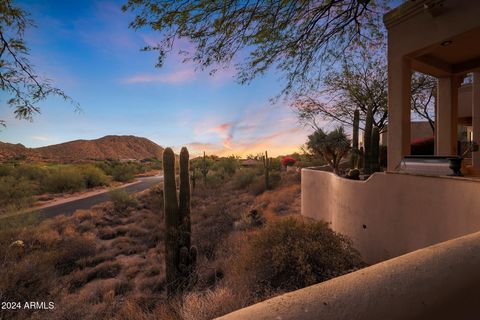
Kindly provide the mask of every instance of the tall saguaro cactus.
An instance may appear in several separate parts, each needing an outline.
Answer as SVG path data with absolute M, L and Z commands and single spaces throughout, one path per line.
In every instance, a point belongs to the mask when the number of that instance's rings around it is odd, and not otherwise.
M 264 171 L 265 181 L 265 189 L 268 190 L 270 189 L 269 174 L 269 172 L 271 168 L 271 160 L 272 159 L 268 158 L 268 153 L 269 152 L 265 151 L 265 155 L 263 158 Z
M 191 246 L 190 204 L 189 158 L 188 149 L 182 148 L 180 155 L 180 182 L 179 203 L 177 200 L 177 191 L 175 177 L 175 156 L 171 148 L 165 148 L 163 155 L 164 179 L 164 204 L 166 235 L 165 240 L 165 255 L 167 292 L 170 297 L 188 284 L 189 277 L 191 276 L 195 268 L 197 252 L 196 248 Z
M 204 184 L 206 187 L 207 183 L 207 175 L 209 171 L 208 164 L 207 166 L 206 155 L 204 151 L 203 156 L 202 163 L 201 172 L 203 176 Z
M 364 172 L 369 175 L 372 171 L 372 161 L 371 146 L 371 142 L 373 126 L 373 106 L 369 105 L 367 109 L 366 119 L 365 119 L 364 142 Z
M 371 149 L 371 168 L 372 172 L 376 172 L 380 171 L 380 164 L 379 160 L 380 154 L 380 145 L 379 147 L 380 139 L 380 132 L 379 128 L 376 126 L 372 128 Z
M 359 124 L 360 118 L 359 111 L 357 108 L 354 112 L 353 126 L 352 139 L 352 147 L 351 168 L 353 169 L 358 168 L 359 156 Z

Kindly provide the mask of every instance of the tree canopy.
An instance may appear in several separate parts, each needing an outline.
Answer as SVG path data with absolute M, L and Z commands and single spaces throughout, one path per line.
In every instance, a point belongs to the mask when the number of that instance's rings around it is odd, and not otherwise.
M 369 107 L 372 115 L 371 125 L 379 128 L 381 132 L 385 131 L 388 119 L 388 86 L 386 52 L 386 45 L 375 48 L 359 48 L 358 52 L 343 59 L 339 68 L 330 70 L 325 74 L 321 90 L 300 90 L 295 94 L 293 105 L 301 123 L 317 129 L 321 119 L 345 125 L 352 125 L 354 110 L 360 110 L 360 121 L 366 124 Z M 430 76 L 416 72 L 412 76 L 412 95 L 411 106 L 414 117 L 428 121 L 434 132 L 434 117 L 436 86 L 436 79 Z
M 11 97 L 7 102 L 14 110 L 15 117 L 18 119 L 26 119 L 32 121 L 33 115 L 40 112 L 38 103 L 51 95 L 56 95 L 73 104 L 77 110 L 79 106 L 60 89 L 53 86 L 50 80 L 39 76 L 28 58 L 29 50 L 24 40 L 25 29 L 35 26 L 27 13 L 19 7 L 13 5 L 12 0 L 2 0 L 0 3 L 0 89 L 9 93 Z M 5 121 L 0 119 L 0 125 L 5 125 Z
M 306 79 L 320 79 L 323 66 L 336 61 L 344 52 L 361 43 L 374 42 L 381 38 L 377 29 L 386 6 L 384 0 L 339 0 L 335 1 L 323 0 L 285 1 L 273 0 L 221 1 L 199 0 L 190 1 L 128 0 L 122 10 L 135 12 L 136 16 L 129 26 L 135 29 L 148 27 L 159 32 L 162 36 L 162 41 L 155 46 L 147 46 L 143 50 L 159 50 L 158 66 L 162 66 L 166 55 L 174 49 L 175 40 L 187 39 L 194 45 L 193 52 L 182 52 L 187 60 L 192 60 L 202 68 L 215 72 L 217 68 L 235 62 L 234 58 L 240 55 L 246 57 L 237 65 L 238 77 L 241 83 L 247 83 L 260 74 L 273 67 L 279 70 L 285 78 L 286 84 L 282 92 L 287 93 L 293 89 L 317 83 Z

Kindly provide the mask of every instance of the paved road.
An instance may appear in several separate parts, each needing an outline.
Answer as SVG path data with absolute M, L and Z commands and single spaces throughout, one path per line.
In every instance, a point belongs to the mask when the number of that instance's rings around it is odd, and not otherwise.
M 59 215 L 69 215 L 73 214 L 76 210 L 83 209 L 88 209 L 94 205 L 104 202 L 109 200 L 109 196 L 108 192 L 99 194 L 93 195 L 89 197 L 72 201 L 54 206 L 46 208 L 40 210 L 42 218 L 50 218 Z M 163 181 L 163 175 L 159 175 L 151 177 L 147 177 L 137 178 L 140 182 L 120 188 L 123 189 L 129 193 L 133 193 L 141 191 L 147 189 L 153 185 Z

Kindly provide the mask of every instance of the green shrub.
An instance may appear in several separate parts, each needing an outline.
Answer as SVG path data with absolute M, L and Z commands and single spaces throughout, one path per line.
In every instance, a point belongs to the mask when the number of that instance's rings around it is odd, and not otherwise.
M 133 180 L 136 172 L 135 168 L 131 165 L 122 163 L 117 165 L 112 169 L 112 173 L 111 174 L 114 180 L 120 182 L 129 182 Z
M 364 266 L 359 254 L 352 246 L 350 240 L 328 228 L 328 224 L 324 222 L 305 221 L 291 217 L 272 222 L 258 232 L 254 233 L 248 240 L 245 248 L 232 264 L 237 281 L 248 282 L 247 284 L 255 294 L 263 295 L 269 292 L 282 291 L 289 291 L 309 286 L 352 271 Z
M 3 213 L 17 210 L 23 208 L 27 207 L 33 204 L 33 195 L 35 192 L 35 188 L 34 184 L 30 181 L 24 178 L 16 178 L 12 176 L 7 176 L 3 177 L 0 177 L 0 213 Z
M 48 192 L 56 193 L 69 192 L 74 192 L 82 190 L 86 187 L 85 181 L 79 169 L 71 167 L 59 167 L 51 170 L 49 175 L 46 178 L 44 184 L 44 190 Z
M 107 175 L 100 169 L 99 168 L 92 165 L 87 165 L 89 166 L 83 166 L 80 170 L 84 180 L 87 188 L 91 188 L 99 186 L 105 186 L 109 183 Z
M 12 175 L 13 171 L 14 171 L 14 167 L 12 165 L 2 164 L 4 165 L 0 165 L 0 177 L 2 177 Z
M 212 189 L 218 188 L 222 186 L 225 180 L 225 174 L 222 169 L 222 171 L 218 171 L 210 173 L 207 176 L 207 184 L 209 188 L 214 188 Z
M 248 191 L 252 193 L 254 195 L 259 195 L 263 193 L 266 189 L 265 180 L 266 179 L 262 176 L 258 177 L 256 177 L 253 182 L 248 185 Z
M 138 204 L 135 198 L 128 194 L 125 190 L 121 189 L 114 189 L 109 192 L 109 197 L 113 204 L 114 210 L 114 211 L 119 213 L 124 211 L 130 207 L 136 206 Z
M 23 164 L 25 165 L 20 165 L 15 168 L 14 173 L 15 176 L 39 182 L 40 183 L 46 178 L 48 174 L 48 170 L 45 168 L 41 167 L 37 165 L 31 165 Z
M 282 168 L 281 160 L 278 158 L 272 158 L 270 163 L 271 169 L 272 170 L 280 171 Z
M 237 169 L 239 168 L 239 164 L 238 159 L 233 156 L 229 157 L 220 158 L 218 161 L 217 160 L 214 164 L 212 169 L 215 171 L 222 171 L 227 175 L 231 176 L 236 173 Z
M 238 170 L 233 178 L 233 183 L 235 188 L 238 189 L 243 189 L 247 187 L 255 180 L 256 174 L 255 170 L 251 169 L 240 169 L 242 170 Z

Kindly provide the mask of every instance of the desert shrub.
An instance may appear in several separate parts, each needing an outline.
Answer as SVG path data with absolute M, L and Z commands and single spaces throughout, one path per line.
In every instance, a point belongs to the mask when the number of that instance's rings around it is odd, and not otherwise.
M 78 168 L 70 167 L 58 167 L 52 169 L 50 173 L 46 178 L 44 184 L 43 184 L 45 191 L 55 193 L 70 192 L 74 192 L 79 191 L 85 188 L 85 182 L 83 176 Z
M 238 159 L 233 156 L 229 157 L 224 157 L 215 162 L 213 166 L 213 170 L 217 171 L 218 170 L 223 170 L 226 175 L 231 176 L 236 172 L 239 166 L 239 164 Z
M 207 184 L 209 188 L 213 188 L 213 189 L 221 187 L 223 185 L 225 178 L 225 174 L 222 168 L 222 170 L 212 172 L 207 175 Z
M 56 274 L 52 260 L 51 254 L 36 252 L 25 257 L 19 261 L 2 265 L 2 271 L 0 274 L 0 291 L 2 294 L 2 301 L 35 301 L 38 299 L 44 299 L 47 297 L 55 278 Z M 3 318 L 0 313 L 0 318 Z
M 281 160 L 277 158 L 271 158 L 270 161 L 270 166 L 271 170 L 280 171 L 282 166 Z
M 434 137 L 430 137 L 432 138 L 427 138 L 417 139 L 411 143 L 411 154 L 414 155 L 433 155 L 434 153 Z
M 255 295 L 265 296 L 268 292 L 289 291 L 305 287 L 347 273 L 363 266 L 362 260 L 347 238 L 329 229 L 327 223 L 323 222 L 306 221 L 290 217 L 272 222 L 265 227 L 248 238 L 246 246 L 239 256 L 231 264 L 234 269 L 232 274 L 236 274 L 236 280 L 240 282 L 248 282 L 248 286 Z
M 14 171 L 14 167 L 11 165 L 5 164 L 1 164 L 0 167 L 0 177 L 2 177 L 12 175 L 13 171 Z
M 255 171 L 250 169 L 241 169 L 243 170 L 238 170 L 233 178 L 233 183 L 235 188 L 238 189 L 243 189 L 250 185 L 255 179 L 256 175 Z
M 266 189 L 265 181 L 264 177 L 256 177 L 252 183 L 248 185 L 248 191 L 252 193 L 252 194 L 256 196 L 262 194 Z
M 135 175 L 136 171 L 134 167 L 133 166 L 126 163 L 122 163 L 117 165 L 112 169 L 112 176 L 115 181 L 122 182 L 127 182 L 132 181 Z
M 129 208 L 137 205 L 137 201 L 123 189 L 114 189 L 109 192 L 109 197 L 113 204 L 114 211 L 117 212 L 122 212 Z
M 36 189 L 35 185 L 30 181 L 23 178 L 18 179 L 12 176 L 5 176 L 0 178 L 0 213 L 5 212 L 14 211 L 23 208 L 27 207 L 33 203 L 33 195 Z
M 99 168 L 92 165 L 87 165 L 89 166 L 83 166 L 80 170 L 84 180 L 87 188 L 91 188 L 99 186 L 104 186 L 108 185 L 108 178 L 106 174 L 100 169 Z
M 81 237 L 68 237 L 63 239 L 62 239 L 58 246 L 60 246 L 56 254 L 54 266 L 61 274 L 65 275 L 70 273 L 79 267 L 83 267 L 82 260 L 94 255 L 96 252 L 96 248 L 95 243 L 91 240 L 86 239 Z
M 41 167 L 37 165 L 23 164 L 23 165 L 16 166 L 13 174 L 17 177 L 20 178 L 24 178 L 30 180 L 41 182 L 48 176 L 48 170 L 45 168 Z
M 295 158 L 288 156 L 282 158 L 281 163 L 284 166 L 291 166 L 295 164 L 296 160 Z
M 282 175 L 278 172 L 271 172 L 269 176 L 269 178 L 270 188 L 273 189 L 279 186 L 281 182 L 282 178 Z
M 213 290 L 208 290 L 204 292 L 192 292 L 185 295 L 180 312 L 182 319 L 187 320 L 204 320 L 213 319 L 226 314 L 243 307 L 246 305 L 245 297 L 242 297 L 232 289 L 224 287 L 220 287 Z

